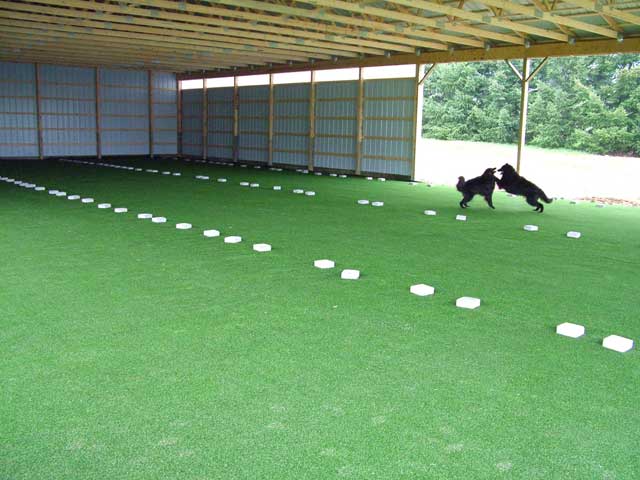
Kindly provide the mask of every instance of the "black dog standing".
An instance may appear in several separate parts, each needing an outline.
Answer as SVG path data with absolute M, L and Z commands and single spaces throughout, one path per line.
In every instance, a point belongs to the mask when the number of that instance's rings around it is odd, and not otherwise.
M 496 180 L 499 188 L 504 189 L 506 192 L 525 197 L 528 204 L 535 207 L 535 211 L 542 213 L 545 207 L 538 201 L 540 199 L 548 204 L 552 202 L 541 189 L 534 184 L 518 174 L 514 168 L 509 164 L 504 164 L 498 171 L 502 173 L 502 177 Z
M 489 206 L 493 209 L 495 209 L 492 202 L 492 196 L 497 179 L 494 174 L 495 174 L 496 168 L 487 168 L 481 176 L 466 181 L 462 176 L 458 178 L 458 182 L 456 186 L 457 190 L 463 194 L 463 198 L 460 202 L 460 208 L 468 208 L 468 202 L 471 201 L 476 194 L 483 196 Z

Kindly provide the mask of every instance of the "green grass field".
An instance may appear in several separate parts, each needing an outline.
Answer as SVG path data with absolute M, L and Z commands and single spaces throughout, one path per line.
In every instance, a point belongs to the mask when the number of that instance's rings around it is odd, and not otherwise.
M 521 199 L 496 193 L 494 212 L 478 199 L 472 201 L 467 223 L 454 221 L 460 195 L 451 188 L 305 175 L 167 161 L 137 161 L 129 164 L 182 172 L 182 178 L 55 162 L 1 162 L 0 174 L 97 199 L 92 206 L 0 182 L 0 236 L 2 249 L 0 361 L 0 478 L 5 479 L 496 479 L 632 479 L 640 472 L 640 357 L 637 350 L 622 354 L 602 349 L 601 338 L 612 333 L 640 340 L 639 276 L 640 266 L 640 209 L 556 202 L 539 216 Z M 567 321 L 586 325 L 588 335 L 576 340 L 554 334 L 556 324 Z M 209 227 L 244 238 L 240 245 L 225 245 L 221 238 L 205 239 L 201 232 Z M 484 302 L 477 311 L 460 310 L 453 304 L 459 296 L 477 296 Z M 421 298 L 408 293 L 415 282 L 434 285 L 436 296 Z M 163 226 L 135 218 L 140 211 L 168 217 Z M 340 281 L 341 268 L 361 269 L 360 281 Z M 313 261 L 324 257 L 337 261 L 334 270 L 315 270 Z M 100 201 L 130 208 L 126 215 L 96 208 Z M 274 245 L 271 253 L 254 253 L 250 245 L 261 241 Z M 385 201 L 383 209 L 356 205 L 359 198 Z M 291 194 L 295 187 L 316 190 L 316 198 Z M 239 187 L 241 180 L 260 182 L 259 190 Z M 566 239 L 567 230 L 582 231 L 583 239 Z M 192 231 L 175 230 L 177 222 L 193 223 Z M 529 222 L 541 226 L 538 233 L 521 230 Z M 435 218 L 421 214 L 427 208 L 439 211 Z M 211 182 L 195 180 L 197 174 L 211 175 Z M 219 175 L 230 179 L 226 185 L 212 181 Z

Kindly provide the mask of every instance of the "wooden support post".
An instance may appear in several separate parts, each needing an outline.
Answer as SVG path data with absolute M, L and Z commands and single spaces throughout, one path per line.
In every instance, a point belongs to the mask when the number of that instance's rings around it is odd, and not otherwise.
M 516 169 L 518 173 L 520 173 L 521 167 L 521 162 L 524 148 L 526 141 L 526 128 L 528 104 L 529 74 L 531 62 L 529 58 L 525 58 L 523 61 L 523 69 L 521 79 L 521 92 L 520 113 L 519 132 L 517 154 L 517 165 Z
M 359 68 L 358 88 L 357 97 L 357 121 L 356 144 L 356 158 L 355 175 L 361 175 L 362 158 L 363 136 L 363 117 L 364 95 L 364 89 L 363 68 Z
M 176 78 L 177 102 L 177 152 L 180 157 L 183 151 L 182 144 L 183 129 L 182 114 L 182 94 L 181 81 Z
M 309 103 L 309 126 L 308 149 L 308 156 L 307 167 L 309 171 L 313 171 L 314 169 L 315 129 L 315 71 L 311 69 Z
M 153 88 L 153 74 L 152 70 L 148 70 L 148 93 L 149 113 L 148 111 L 149 119 L 149 150 L 150 158 L 153 159 L 154 155 L 154 108 L 153 101 L 154 103 Z
M 96 67 L 94 71 L 95 71 L 95 117 L 96 139 L 96 155 L 99 161 L 102 157 L 101 134 L 101 123 L 100 119 L 101 115 L 100 106 L 100 67 Z
M 414 97 L 414 110 L 413 115 L 414 133 L 412 154 L 411 163 L 411 179 L 415 181 L 417 170 L 417 160 L 418 142 L 420 142 L 422 137 L 422 119 L 423 97 L 423 85 L 422 83 L 433 70 L 435 63 L 421 80 L 422 69 L 422 65 L 416 63 L 415 74 L 415 81 L 413 97 Z
M 274 117 L 274 93 L 273 78 L 273 74 L 269 74 L 269 96 L 268 131 L 268 165 L 271 166 L 273 165 L 273 151 Z
M 238 77 L 234 75 L 233 107 L 233 139 L 232 150 L 233 162 L 239 162 L 239 100 Z
M 42 124 L 41 102 L 40 87 L 40 64 L 36 63 L 35 66 L 35 75 L 36 105 L 37 123 L 38 155 L 39 159 L 43 160 L 43 147 Z
M 208 98 L 206 84 L 206 78 L 202 78 L 202 85 L 202 159 L 207 161 L 208 151 Z

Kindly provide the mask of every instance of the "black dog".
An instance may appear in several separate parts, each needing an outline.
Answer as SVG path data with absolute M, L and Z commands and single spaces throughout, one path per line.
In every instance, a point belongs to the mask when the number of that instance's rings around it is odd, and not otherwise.
M 538 187 L 534 184 L 518 174 L 514 168 L 509 164 L 504 164 L 498 171 L 502 173 L 502 177 L 497 180 L 498 187 L 510 193 L 525 197 L 528 204 L 535 207 L 535 211 L 542 213 L 545 207 L 538 201 L 540 199 L 546 203 L 550 203 L 553 201 L 547 197 L 543 190 Z
M 462 176 L 458 178 L 458 182 L 456 186 L 457 190 L 463 194 L 463 198 L 460 202 L 460 208 L 468 208 L 468 202 L 471 201 L 476 194 L 482 195 L 488 204 L 493 209 L 495 209 L 492 202 L 492 196 L 497 179 L 494 175 L 496 170 L 495 168 L 489 168 L 480 176 L 466 181 Z

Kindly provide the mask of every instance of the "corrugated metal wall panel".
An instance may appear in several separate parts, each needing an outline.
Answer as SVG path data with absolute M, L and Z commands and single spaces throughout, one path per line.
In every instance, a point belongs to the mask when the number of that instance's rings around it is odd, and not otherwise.
M 36 102 L 35 69 L 34 64 L 23 64 L 7 62 L 0 62 L 0 157 L 38 157 L 37 110 Z
M 416 107 L 414 99 L 414 78 L 402 79 L 369 80 L 364 82 L 363 127 L 362 164 L 361 168 L 362 172 L 392 174 L 410 176 L 411 172 L 414 136 L 413 114 Z
M 175 74 L 171 73 L 158 72 L 154 72 L 152 76 L 153 120 L 153 154 L 177 154 L 178 150 L 177 127 L 177 80 Z
M 302 165 L 308 165 L 309 136 L 310 130 L 309 118 L 310 84 L 274 85 L 274 127 L 273 150 L 273 162 L 281 164 Z
M 232 160 L 233 156 L 233 103 L 234 87 L 224 87 L 222 88 L 207 88 L 208 116 L 207 156 L 213 158 Z
M 116 123 L 111 123 L 112 128 L 102 132 L 101 138 L 102 155 L 146 155 L 150 154 L 149 141 L 149 106 L 148 73 L 144 71 L 139 71 L 100 69 L 100 116 L 101 126 L 105 128 L 106 124 L 110 121 L 116 119 L 121 120 Z M 125 118 L 128 126 L 121 126 Z
M 40 65 L 41 123 L 43 134 L 43 155 L 48 156 L 96 155 L 95 90 L 95 69 L 52 65 Z M 149 135 L 148 72 L 101 69 L 100 77 L 102 148 L 102 154 L 109 155 L 147 154 L 149 150 Z M 38 155 L 37 116 L 35 74 L 35 64 L 0 62 L 0 133 L 0 137 L 8 141 L 0 141 L 0 157 L 34 157 Z M 175 154 L 177 150 L 177 84 L 174 73 L 154 73 L 154 91 L 157 104 L 154 100 L 154 141 L 157 153 Z
M 239 95 L 239 145 L 238 156 L 240 160 L 259 162 L 268 162 L 269 140 L 268 136 L 269 128 L 269 85 L 261 85 L 259 86 L 253 86 L 239 87 L 238 91 Z
M 43 156 L 93 156 L 97 154 L 97 147 L 95 113 L 95 70 L 91 68 L 70 67 L 50 65 L 40 65 L 40 102 L 42 125 Z
M 187 155 L 203 156 L 202 135 L 202 89 L 194 89 L 192 90 L 182 90 L 182 152 Z
M 355 170 L 356 164 L 357 130 L 357 105 L 358 81 L 347 81 L 345 82 L 324 82 L 316 84 L 314 165 L 318 167 L 345 170 Z

